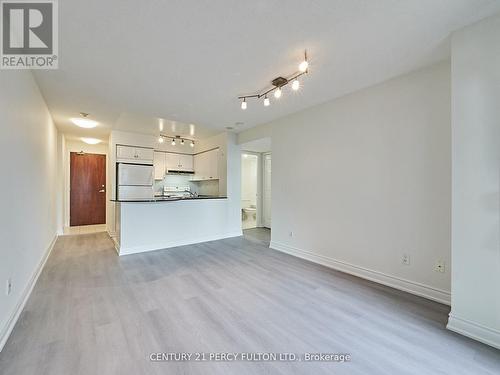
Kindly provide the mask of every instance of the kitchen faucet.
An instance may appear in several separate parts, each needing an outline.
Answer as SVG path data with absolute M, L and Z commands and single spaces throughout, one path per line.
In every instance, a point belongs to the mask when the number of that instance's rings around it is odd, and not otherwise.
M 191 197 L 196 197 L 199 195 L 196 193 L 194 193 L 189 190 L 185 190 L 183 191 L 189 193 Z

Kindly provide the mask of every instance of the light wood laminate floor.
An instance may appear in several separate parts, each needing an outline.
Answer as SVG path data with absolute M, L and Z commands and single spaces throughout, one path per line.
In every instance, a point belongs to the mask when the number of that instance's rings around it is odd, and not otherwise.
M 473 374 L 500 374 L 500 352 L 445 329 L 448 307 L 268 249 L 257 242 L 241 237 L 118 258 L 106 233 L 60 237 L 12 334 L 0 356 L 1 375 L 116 374 Z M 348 363 L 292 362 L 150 362 L 150 352 L 333 352 L 350 353 L 353 359 Z

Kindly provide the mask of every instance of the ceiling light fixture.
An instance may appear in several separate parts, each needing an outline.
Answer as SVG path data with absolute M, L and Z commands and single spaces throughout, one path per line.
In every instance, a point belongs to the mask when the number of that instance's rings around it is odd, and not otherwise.
M 169 136 L 161 134 L 160 134 L 158 138 L 158 142 L 160 143 L 164 143 L 165 139 L 169 140 L 170 138 L 171 142 L 172 147 L 173 146 L 177 145 L 176 144 L 178 140 L 180 143 L 180 145 L 185 145 L 186 140 L 191 142 L 189 146 L 194 147 L 194 140 L 187 138 L 183 138 L 180 136 Z
M 247 105 L 246 98 L 254 98 L 259 99 L 264 97 L 264 106 L 269 106 L 270 104 L 269 100 L 267 95 L 273 92 L 276 99 L 280 98 L 282 95 L 282 88 L 288 84 L 288 83 L 292 82 L 292 90 L 297 91 L 300 87 L 300 83 L 298 78 L 303 75 L 309 73 L 309 65 L 307 55 L 307 51 L 304 51 L 304 59 L 299 65 L 299 71 L 295 73 L 288 78 L 280 77 L 275 78 L 271 83 L 272 87 L 263 91 L 263 92 L 257 94 L 245 95 L 239 96 L 238 99 L 242 100 L 241 105 L 241 109 L 247 109 Z
M 81 140 L 86 143 L 91 145 L 95 145 L 100 143 L 103 142 L 99 139 L 94 138 L 90 138 L 82 137 Z
M 70 121 L 74 124 L 80 127 L 85 128 L 93 128 L 97 126 L 99 122 L 94 121 L 87 118 L 89 114 L 81 112 L 80 115 L 82 116 L 78 118 L 71 118 Z
M 302 61 L 299 65 L 299 71 L 303 72 L 307 72 L 309 64 L 307 58 L 307 51 L 305 51 L 304 57 L 304 61 Z

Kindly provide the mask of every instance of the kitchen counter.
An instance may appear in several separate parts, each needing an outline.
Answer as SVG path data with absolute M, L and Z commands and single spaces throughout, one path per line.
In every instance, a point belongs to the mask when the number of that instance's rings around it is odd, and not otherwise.
M 116 234 L 114 238 L 117 251 L 119 255 L 124 255 L 169 248 L 242 235 L 239 204 L 224 196 L 199 196 L 197 197 L 159 197 L 143 200 L 115 200 L 115 220 Z
M 112 199 L 111 201 L 115 202 L 142 203 L 168 202 L 177 201 L 202 200 L 211 199 L 227 199 L 227 196 L 215 196 L 201 195 L 199 196 L 176 197 L 172 196 L 169 197 L 165 196 L 160 196 L 151 198 L 137 199 Z

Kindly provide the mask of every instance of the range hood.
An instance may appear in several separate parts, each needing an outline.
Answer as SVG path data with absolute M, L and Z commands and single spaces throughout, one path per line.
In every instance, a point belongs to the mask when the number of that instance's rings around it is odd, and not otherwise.
M 172 169 L 168 169 L 167 172 L 167 174 L 173 175 L 171 174 L 184 175 L 194 175 L 194 171 L 192 170 L 182 170 Z

